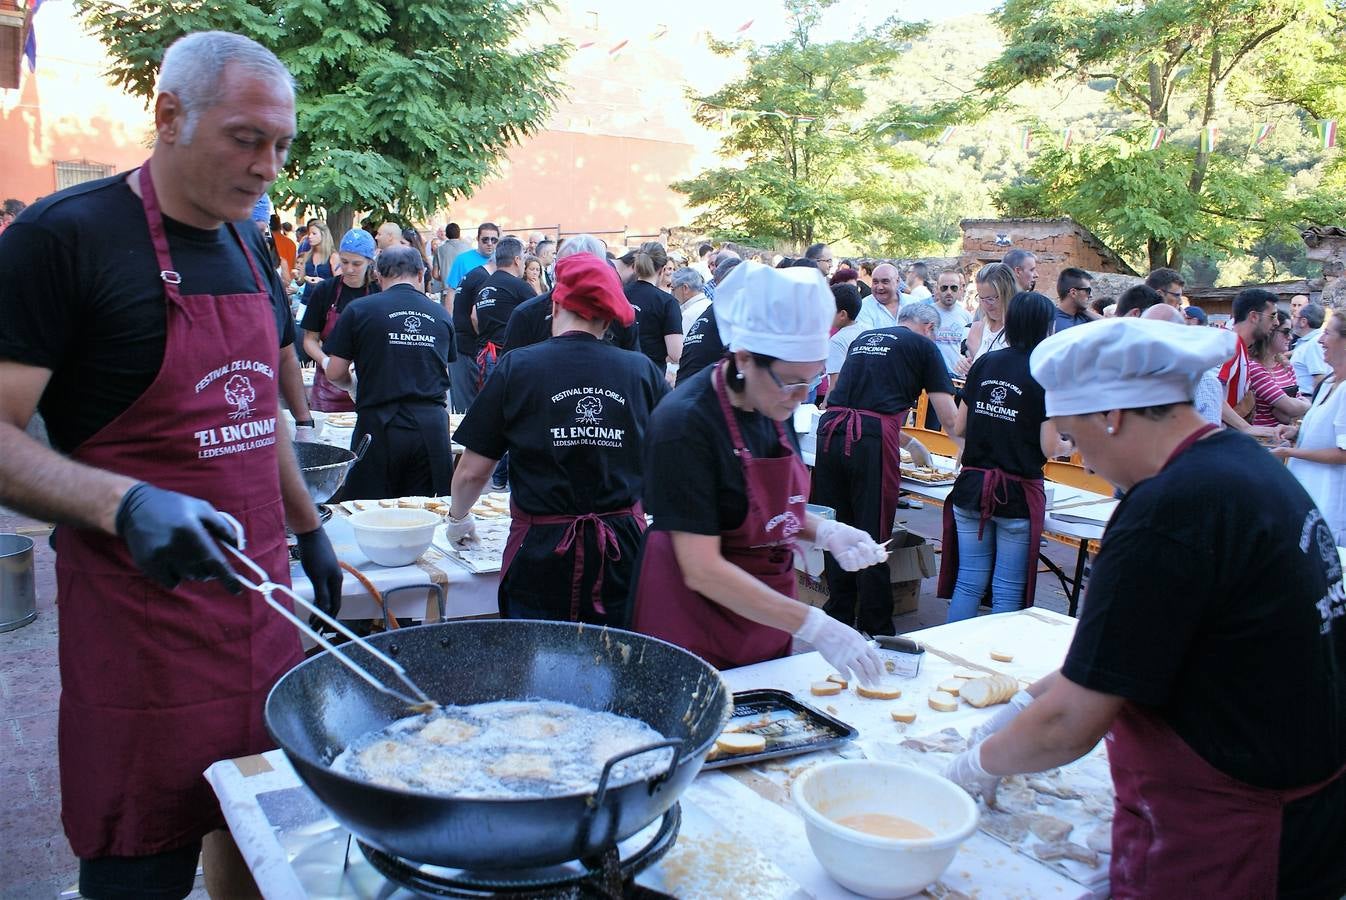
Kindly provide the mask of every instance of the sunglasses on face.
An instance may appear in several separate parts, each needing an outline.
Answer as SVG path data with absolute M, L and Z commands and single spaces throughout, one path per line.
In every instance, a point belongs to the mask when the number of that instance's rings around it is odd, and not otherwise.
M 497 236 L 495 237 L 488 236 L 484 237 L 478 237 L 479 242 L 486 243 L 498 243 L 501 239 Z
M 956 285 L 940 285 L 938 289 L 943 292 L 958 292 L 961 288 Z
M 1092 292 L 1092 286 L 1078 286 L 1071 288 L 1071 290 L 1081 292 L 1089 296 Z
M 823 373 L 818 373 L 812 380 L 805 382 L 783 382 L 776 374 L 770 365 L 767 365 L 766 370 L 776 385 L 785 393 L 792 393 L 800 391 L 806 391 L 810 392 L 819 386 L 823 377 Z
M 1289 328 L 1283 328 L 1281 329 L 1276 329 L 1276 333 L 1286 337 L 1290 337 L 1293 331 Z

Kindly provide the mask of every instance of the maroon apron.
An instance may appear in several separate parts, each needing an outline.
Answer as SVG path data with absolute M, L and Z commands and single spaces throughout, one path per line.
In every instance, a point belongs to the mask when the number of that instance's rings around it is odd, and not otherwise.
M 880 499 L 880 517 L 877 534 L 871 535 L 876 542 L 883 543 L 891 537 L 901 486 L 900 457 L 901 445 L 901 429 L 910 409 L 904 409 L 892 414 L 886 414 L 865 410 L 834 406 L 827 411 L 839 413 L 827 423 L 820 436 L 819 447 L 822 452 L 830 452 L 832 438 L 839 426 L 845 428 L 844 454 L 850 457 L 853 444 L 862 438 L 862 419 L 866 417 L 877 419 L 881 426 L 881 467 L 879 483 Z
M 978 537 L 980 541 L 986 523 L 1007 500 L 1005 489 L 1008 482 L 1017 482 L 1022 486 L 1029 513 L 1029 547 L 1023 607 L 1034 605 L 1040 542 L 1045 520 L 1045 496 L 1042 477 L 1030 478 L 1013 475 L 998 468 L 979 468 L 965 465 L 963 472 L 982 472 L 982 486 L 980 498 Z M 936 596 L 945 599 L 952 598 L 959 566 L 958 537 L 952 502 L 946 502 L 943 509 L 942 532 L 942 559 L 938 579 Z
M 669 531 L 652 531 L 647 534 L 635 602 L 633 630 L 672 642 L 698 655 L 717 668 L 726 669 L 783 657 L 791 653 L 791 633 L 749 620 L 687 587 L 679 567 Z M 805 522 L 805 499 L 808 489 L 808 471 L 793 451 L 781 423 L 775 423 L 784 456 L 754 459 L 742 437 L 724 383 L 723 366 L 717 366 L 712 378 L 736 455 L 741 462 L 749 508 L 741 526 L 720 534 L 722 556 L 775 591 L 793 598 L 797 595 L 794 562 L 795 538 Z
M 585 568 L 585 541 L 583 532 L 587 527 L 595 530 L 600 555 L 596 577 L 590 593 L 590 606 L 600 617 L 608 614 L 601 597 L 606 562 L 620 562 L 621 554 L 617 535 L 606 520 L 629 517 L 635 518 L 639 532 L 645 532 L 645 517 L 640 502 L 625 508 L 602 513 L 591 513 L 580 515 L 531 515 L 520 509 L 511 497 L 511 528 L 503 556 L 499 608 L 502 617 L 509 618 L 503 582 L 514 558 L 532 526 L 562 525 L 567 527 L 553 551 L 558 557 L 574 551 L 573 571 L 569 591 L 568 620 L 574 622 L 580 619 L 582 581 Z
M 91 530 L 57 529 L 57 580 L 61 619 L 59 653 L 61 680 L 59 743 L 63 824 L 76 857 L 140 856 L 182 847 L 225 824 L 203 770 L 218 760 L 258 753 L 273 746 L 262 721 L 263 702 L 274 681 L 301 659 L 298 633 L 254 592 L 234 597 L 216 582 L 187 581 L 169 592 L 142 575 L 121 539 Z M 272 300 L 262 276 L 232 225 L 228 229 L 253 270 L 256 293 L 181 296 L 147 161 L 138 174 L 146 218 L 165 288 L 167 330 L 163 363 L 153 383 L 128 409 L 73 451 L 74 460 L 203 499 L 238 519 L 248 537 L 247 554 L 274 579 L 289 581 L 276 445 L 278 344 Z
M 312 386 L 310 391 L 309 404 L 312 409 L 324 412 L 351 412 L 356 410 L 355 404 L 348 391 L 333 385 L 326 376 L 320 363 L 316 368 Z M 341 314 L 338 306 L 344 286 L 343 281 L 338 277 L 335 294 L 327 311 L 320 336 L 320 341 L 325 341 L 333 330 Z

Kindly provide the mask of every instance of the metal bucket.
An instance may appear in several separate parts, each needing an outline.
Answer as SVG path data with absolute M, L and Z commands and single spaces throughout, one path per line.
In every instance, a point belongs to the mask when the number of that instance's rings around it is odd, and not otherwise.
M 0 533 L 0 632 L 7 632 L 21 627 L 33 621 L 37 615 L 33 567 L 34 555 L 34 543 L 31 538 L 9 533 Z

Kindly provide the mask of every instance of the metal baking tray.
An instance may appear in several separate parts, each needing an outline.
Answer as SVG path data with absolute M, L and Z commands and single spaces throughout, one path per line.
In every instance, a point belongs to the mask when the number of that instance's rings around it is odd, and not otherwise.
M 723 755 L 706 762 L 702 769 L 715 769 L 826 749 L 851 741 L 859 734 L 856 728 L 801 701 L 787 691 L 772 689 L 757 689 L 735 693 L 731 724 L 752 722 L 751 726 L 739 728 L 741 732 L 760 734 L 766 738 L 766 748 L 760 752 Z

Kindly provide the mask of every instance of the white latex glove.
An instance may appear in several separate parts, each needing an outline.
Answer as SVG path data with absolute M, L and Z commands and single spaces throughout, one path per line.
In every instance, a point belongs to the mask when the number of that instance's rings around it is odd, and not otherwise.
M 814 544 L 831 553 L 838 564 L 847 571 L 857 571 L 886 561 L 889 554 L 864 531 L 831 519 L 823 519 L 818 523 Z
M 480 546 L 481 542 L 477 535 L 475 517 L 470 511 L 461 519 L 456 519 L 451 515 L 447 516 L 448 522 L 446 532 L 450 543 L 461 549 L 474 549 Z
M 992 716 L 971 731 L 970 742 L 974 746 L 980 744 L 993 734 L 1007 726 L 1025 709 L 1031 704 L 1034 698 L 1025 690 L 1020 690 L 1002 707 Z
M 885 671 L 882 661 L 875 650 L 858 632 L 815 607 L 810 607 L 803 625 L 795 632 L 795 636 L 815 647 L 824 658 L 845 678 L 851 673 L 863 684 L 873 685 L 879 682 Z
M 912 459 L 914 465 L 926 467 L 933 467 L 933 461 L 927 448 L 918 440 L 912 439 L 905 447 Z
M 317 432 L 315 426 L 296 426 L 294 430 L 294 435 L 293 440 L 301 442 L 317 442 Z
M 974 798 L 980 797 L 984 799 L 988 806 L 994 806 L 997 791 L 1000 780 L 998 776 L 991 775 L 984 770 L 980 761 L 981 745 L 976 745 L 956 757 L 945 772 L 945 777 L 959 785 Z

